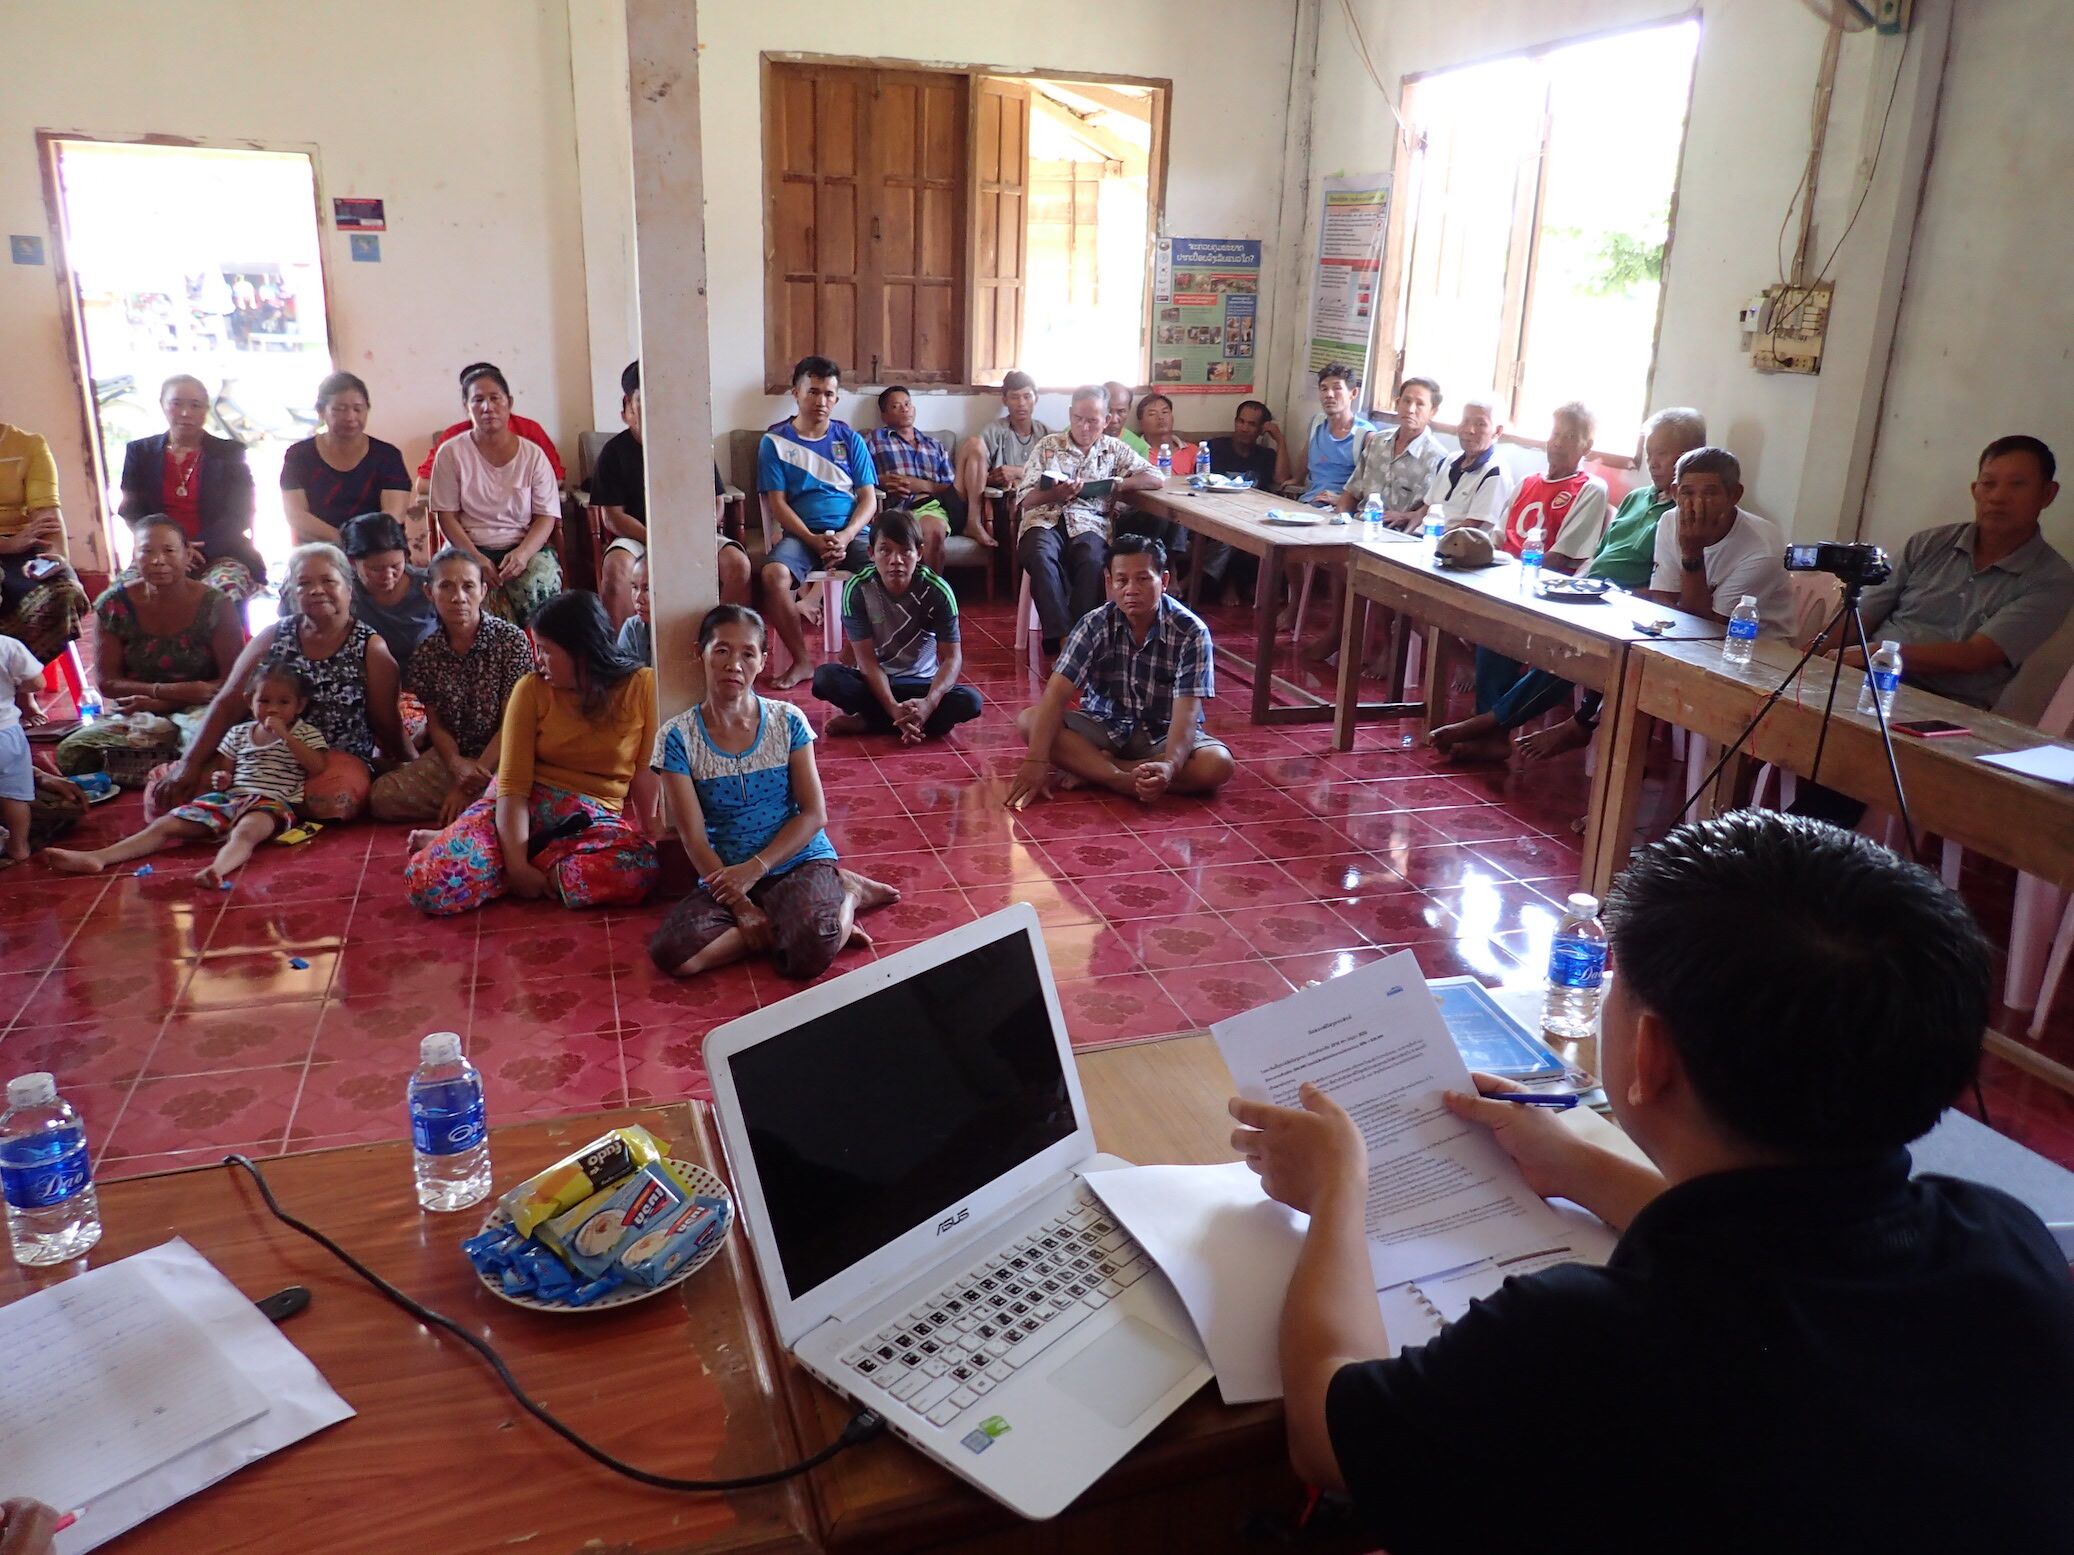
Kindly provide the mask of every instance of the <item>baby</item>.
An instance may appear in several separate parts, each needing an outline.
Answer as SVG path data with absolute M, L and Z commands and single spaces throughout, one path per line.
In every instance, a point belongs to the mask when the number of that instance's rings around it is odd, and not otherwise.
M 21 862 L 29 856 L 30 806 L 35 796 L 33 763 L 24 725 L 42 724 L 44 716 L 31 694 L 44 669 L 22 642 L 12 637 L 0 636 L 0 826 L 6 833 L 4 852 L 0 852 L 0 869 Z
M 293 807 L 303 799 L 306 776 L 322 772 L 327 744 L 319 731 L 300 719 L 311 698 L 311 686 L 299 672 L 285 665 L 262 666 L 252 683 L 252 721 L 231 728 L 220 743 L 219 763 L 229 759 L 229 773 L 219 764 L 212 789 L 162 815 L 136 835 L 96 851 L 48 848 L 43 855 L 53 869 L 68 873 L 97 873 L 109 865 L 141 858 L 190 839 L 224 839 L 212 862 L 195 877 L 198 887 L 216 888 L 248 860 L 259 844 L 295 822 Z

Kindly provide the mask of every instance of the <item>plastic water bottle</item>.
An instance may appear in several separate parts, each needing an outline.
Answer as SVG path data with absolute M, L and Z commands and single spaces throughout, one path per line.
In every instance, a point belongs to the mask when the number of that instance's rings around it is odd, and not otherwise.
M 1440 504 L 1431 504 L 1426 508 L 1423 526 L 1423 537 L 1429 546 L 1436 548 L 1444 532 L 1444 510 Z
M 1158 450 L 1158 468 L 1163 478 L 1171 478 L 1173 473 L 1173 453 L 1171 444 L 1163 441 Z
M 78 712 L 81 722 L 89 724 L 95 722 L 103 715 L 104 705 L 97 686 L 89 680 L 83 684 L 78 703 Z
M 441 1031 L 422 1038 L 420 1066 L 410 1079 L 408 1093 L 417 1195 L 422 1208 L 441 1212 L 462 1210 L 482 1201 L 491 1188 L 491 1159 L 487 1135 L 483 1086 L 479 1071 L 463 1056 L 459 1034 Z
M 1751 661 L 1753 647 L 1759 632 L 1760 620 L 1755 596 L 1746 594 L 1741 597 L 1730 618 L 1722 647 L 1723 662 L 1731 664 L 1747 664 Z
M 1538 524 L 1529 529 L 1523 540 L 1521 556 L 1523 585 L 1529 592 L 1536 588 L 1545 550 L 1545 538 L 1543 528 Z
M 1361 516 L 1363 523 L 1370 526 L 1379 525 L 1383 520 L 1384 511 L 1379 493 L 1371 491 L 1365 497 L 1362 505 Z
M 1595 1036 L 1607 953 L 1606 933 L 1599 919 L 1600 903 L 1594 896 L 1579 892 L 1568 897 L 1568 909 L 1552 942 L 1542 1020 L 1545 1030 L 1564 1039 L 1583 1039 Z
M 1890 719 L 1902 672 L 1902 658 L 1901 645 L 1898 641 L 1884 640 L 1868 662 L 1866 679 L 1861 689 L 1857 710 L 1862 714 L 1874 714 L 1877 697 L 1878 714 L 1884 719 Z
M 22 1266 L 54 1265 L 82 1256 L 99 1241 L 102 1229 L 83 1124 L 76 1110 L 59 1096 L 54 1076 L 40 1071 L 10 1080 L 6 1090 L 7 1111 L 0 1113 L 0 1191 L 4 1191 L 8 1229 L 15 1261 Z

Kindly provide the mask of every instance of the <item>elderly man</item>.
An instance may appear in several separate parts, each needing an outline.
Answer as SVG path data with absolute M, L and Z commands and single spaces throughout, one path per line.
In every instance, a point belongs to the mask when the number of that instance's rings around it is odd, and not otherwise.
M 1116 380 L 1109 380 L 1104 385 L 1106 412 L 1103 427 L 1104 435 L 1117 438 L 1142 456 L 1149 456 L 1149 445 L 1129 424 L 1135 394 L 1131 387 Z
M 1396 516 L 1396 527 L 1413 528 L 1422 523 L 1426 509 L 1438 505 L 1444 512 L 1444 528 L 1479 527 L 1496 542 L 1501 540 L 1512 486 L 1495 446 L 1503 428 L 1499 403 L 1495 395 L 1479 393 L 1465 399 L 1458 417 L 1456 436 L 1461 452 L 1438 467 L 1429 481 L 1422 508 Z
M 1959 702 L 1991 708 L 2026 660 L 2056 634 L 2074 603 L 2074 568 L 2043 538 L 2040 517 L 2057 496 L 2055 455 L 2035 436 L 1998 437 L 1981 452 L 1972 486 L 1973 521 L 1924 529 L 1907 540 L 1888 580 L 1865 590 L 1860 607 L 1868 637 L 1903 643 L 1903 680 Z M 1819 785 L 1805 785 L 1793 809 L 1850 827 L 1856 824 L 1865 806 Z M 1864 669 L 1863 649 L 1840 641 L 1831 647 L 1851 669 Z
M 1795 624 L 1795 604 L 1790 579 L 1783 565 L 1785 542 L 1776 524 L 1738 507 L 1743 490 L 1738 459 L 1726 449 L 1706 446 L 1683 455 L 1676 464 L 1677 517 L 1658 524 L 1648 597 L 1724 624 L 1745 595 L 1755 597 L 1763 632 L 1789 636 Z
M 909 512 L 916 518 L 924 564 L 940 573 L 947 536 L 971 531 L 980 544 L 993 548 L 997 542 L 986 522 L 972 523 L 971 514 L 984 512 L 984 506 L 973 507 L 958 487 L 950 454 L 939 442 L 916 429 L 917 412 L 909 389 L 895 385 L 882 390 L 877 400 L 882 424 L 865 436 L 878 472 L 883 507 Z
M 1029 577 L 1046 653 L 1055 655 L 1069 629 L 1103 600 L 1103 567 L 1111 505 L 1119 492 L 1159 489 L 1163 478 L 1141 455 L 1103 431 L 1107 399 L 1102 386 L 1089 385 L 1074 391 L 1069 408 L 1069 432 L 1046 435 L 1033 448 L 1015 499 L 1020 517 L 1018 559 Z

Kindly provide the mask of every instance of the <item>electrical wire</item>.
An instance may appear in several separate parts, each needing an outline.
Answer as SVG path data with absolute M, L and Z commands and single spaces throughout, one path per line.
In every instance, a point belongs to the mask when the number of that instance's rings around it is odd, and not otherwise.
M 1340 0 L 1341 8 L 1353 39 L 1356 55 L 1397 123 L 1399 140 L 1407 150 L 1415 149 L 1409 127 L 1374 61 L 1364 33 L 1351 0 Z
M 530 1415 L 583 1454 L 614 1473 L 657 1489 L 693 1493 L 729 1492 L 769 1486 L 812 1471 L 845 1450 L 879 1435 L 885 1428 L 883 1418 L 867 1408 L 856 1413 L 833 1442 L 808 1457 L 785 1467 L 750 1475 L 704 1480 L 661 1475 L 623 1462 L 585 1439 L 526 1394 L 495 1349 L 452 1319 L 426 1307 L 377 1274 L 324 1233 L 284 1210 L 259 1166 L 242 1153 L 225 1156 L 224 1165 L 243 1168 L 251 1176 L 269 1211 L 280 1221 L 325 1249 L 372 1287 L 423 1324 L 450 1334 L 483 1358 L 516 1402 Z

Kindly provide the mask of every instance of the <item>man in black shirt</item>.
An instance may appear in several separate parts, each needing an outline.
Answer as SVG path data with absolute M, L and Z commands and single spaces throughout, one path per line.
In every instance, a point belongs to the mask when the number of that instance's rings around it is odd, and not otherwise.
M 1605 1268 L 1571 1265 L 1511 1280 L 1428 1343 L 1390 1360 L 1363 1240 L 1366 1156 L 1359 1127 L 1331 1099 L 1307 1086 L 1301 1110 L 1234 1101 L 1235 1140 L 1273 1196 L 1312 1216 L 1282 1316 L 1281 1356 L 1291 1460 L 1311 1482 L 1346 1489 L 1391 1555 L 1438 1551 L 2074 1551 L 2074 1295 L 2065 1261 L 2037 1217 L 2003 1192 L 1949 1178 L 1910 1179 L 1906 1143 L 1924 1133 L 1974 1073 L 1990 1006 L 1988 948 L 1962 902 L 1933 877 L 1855 834 L 1763 811 L 1681 827 L 1635 857 L 1608 904 L 1614 980 L 1603 1011 L 1600 1062 L 1614 1113 L 1656 1171 L 1588 1143 L 1540 1110 L 1462 1095 L 1445 1098 L 1455 1116 L 1491 1129 L 1537 1191 L 1581 1203 L 1624 1232 Z
M 1276 448 L 1262 438 L 1263 429 L 1274 419 L 1264 402 L 1248 399 L 1236 407 L 1232 435 L 1206 440 L 1208 468 L 1213 473 L 1251 477 L 1257 490 L 1271 491 L 1274 483 Z M 1224 603 L 1238 603 L 1250 599 L 1257 583 L 1257 560 L 1214 541 L 1206 547 L 1205 579 L 1221 587 Z

